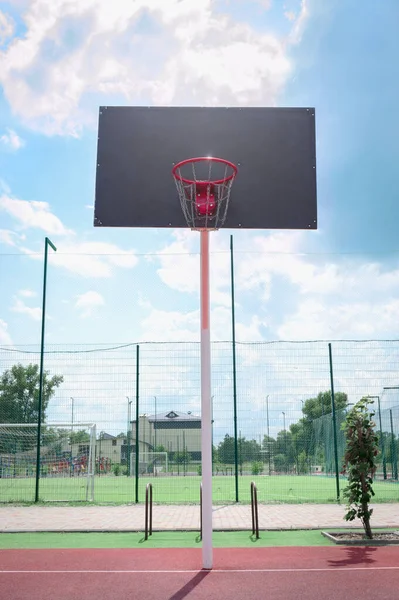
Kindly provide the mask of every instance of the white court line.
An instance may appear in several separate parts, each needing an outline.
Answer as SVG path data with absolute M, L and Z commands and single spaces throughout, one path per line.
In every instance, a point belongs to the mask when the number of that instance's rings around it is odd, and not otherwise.
M 208 571 L 207 569 L 167 570 L 74 570 L 0 570 L 0 574 L 22 574 L 24 573 L 31 574 L 127 574 L 198 574 L 202 572 L 217 573 L 279 573 L 330 572 L 345 571 L 349 572 L 358 571 L 392 571 L 399 570 L 399 566 L 391 566 L 373 567 L 344 567 L 312 568 L 262 569 L 212 569 Z

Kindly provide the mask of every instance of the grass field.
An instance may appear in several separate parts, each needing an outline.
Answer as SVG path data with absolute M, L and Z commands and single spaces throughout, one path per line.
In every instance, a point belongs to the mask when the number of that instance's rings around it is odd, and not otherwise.
M 250 503 L 250 482 L 254 479 L 258 489 L 258 501 L 262 503 L 330 503 L 336 501 L 336 482 L 334 477 L 282 475 L 278 476 L 239 476 L 239 502 Z M 139 479 L 139 502 L 145 502 L 145 486 L 150 481 L 153 485 L 154 502 L 166 504 L 171 503 L 176 504 L 199 503 L 200 476 L 165 476 L 149 477 Z M 135 502 L 135 481 L 134 477 L 118 476 L 95 477 L 94 494 L 96 503 L 124 504 Z M 39 496 L 42 501 L 62 501 L 77 502 L 84 501 L 86 497 L 86 478 L 80 478 L 41 478 Z M 2 478 L 0 482 L 0 502 L 30 502 L 34 501 L 35 483 L 34 478 Z M 213 476 L 213 502 L 218 504 L 235 502 L 235 478 L 231 476 Z M 375 493 L 374 502 L 399 502 L 399 482 L 377 481 L 374 485 Z M 346 479 L 340 479 L 341 494 L 346 484 Z

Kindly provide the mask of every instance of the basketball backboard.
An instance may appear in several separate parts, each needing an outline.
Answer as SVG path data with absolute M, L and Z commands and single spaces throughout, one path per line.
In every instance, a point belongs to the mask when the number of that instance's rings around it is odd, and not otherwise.
M 182 228 L 187 226 L 179 201 L 172 173 L 173 165 L 188 158 L 207 156 L 222 158 L 235 163 L 239 169 L 232 188 L 225 228 L 272 229 L 317 229 L 315 122 L 314 108 L 133 107 L 100 107 L 94 225 L 101 227 L 157 227 Z

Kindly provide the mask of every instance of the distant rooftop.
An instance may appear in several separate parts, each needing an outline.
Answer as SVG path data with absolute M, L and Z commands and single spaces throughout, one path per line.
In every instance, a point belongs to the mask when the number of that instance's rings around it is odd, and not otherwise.
M 168 422 L 183 421 L 201 421 L 201 417 L 192 414 L 171 410 L 171 411 L 149 415 L 147 417 L 148 421 L 151 422 L 157 421 L 158 422 L 164 421 Z

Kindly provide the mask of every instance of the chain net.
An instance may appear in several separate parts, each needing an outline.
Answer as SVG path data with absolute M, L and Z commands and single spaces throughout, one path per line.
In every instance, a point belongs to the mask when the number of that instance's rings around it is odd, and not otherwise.
M 200 161 L 195 159 L 177 168 L 175 174 L 175 181 L 182 210 L 188 226 L 192 229 L 218 229 L 224 225 L 226 219 L 229 206 L 231 190 L 235 177 L 235 173 L 232 167 L 228 164 L 215 159 Z

